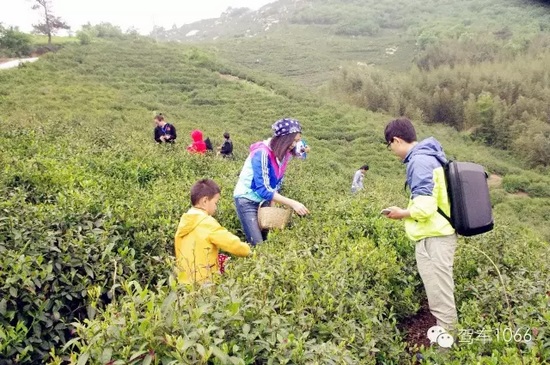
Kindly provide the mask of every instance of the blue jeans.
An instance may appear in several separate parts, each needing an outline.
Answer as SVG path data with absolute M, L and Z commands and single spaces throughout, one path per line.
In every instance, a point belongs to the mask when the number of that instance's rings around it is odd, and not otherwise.
M 268 230 L 260 230 L 258 223 L 258 210 L 260 203 L 244 198 L 234 198 L 238 217 L 241 223 L 247 242 L 253 246 L 255 246 L 267 239 Z M 264 202 L 262 206 L 268 205 L 268 202 Z

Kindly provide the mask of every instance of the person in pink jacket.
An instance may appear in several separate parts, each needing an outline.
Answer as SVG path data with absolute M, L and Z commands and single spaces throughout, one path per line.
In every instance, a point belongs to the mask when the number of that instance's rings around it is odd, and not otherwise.
M 206 145 L 204 141 L 203 140 L 203 132 L 197 129 L 191 132 L 191 137 L 193 141 L 193 143 L 187 147 L 187 151 L 194 153 L 204 154 L 206 151 Z

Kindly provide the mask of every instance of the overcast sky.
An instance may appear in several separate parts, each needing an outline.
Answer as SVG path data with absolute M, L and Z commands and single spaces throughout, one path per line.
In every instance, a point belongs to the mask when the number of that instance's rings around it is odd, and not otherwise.
M 246 7 L 256 10 L 262 6 L 276 0 L 123 0 L 52 0 L 54 15 L 59 16 L 69 24 L 73 31 L 79 30 L 81 25 L 88 22 L 95 24 L 102 22 L 108 22 L 120 26 L 124 31 L 133 26 L 144 34 L 148 34 L 152 29 L 154 25 L 171 28 L 174 23 L 178 26 L 203 19 L 219 17 L 219 15 L 229 7 Z M 33 0 L 0 0 L 0 21 L 5 26 L 19 26 L 20 30 L 28 32 L 32 29 L 32 24 L 40 21 L 38 10 L 32 10 Z

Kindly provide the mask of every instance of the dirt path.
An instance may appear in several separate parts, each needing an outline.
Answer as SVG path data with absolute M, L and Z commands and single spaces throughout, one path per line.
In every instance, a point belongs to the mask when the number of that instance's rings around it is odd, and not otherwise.
M 30 58 L 26 58 L 16 59 L 0 63 L 0 70 L 3 69 L 7 69 L 19 66 L 21 63 L 30 62 L 34 62 L 39 59 L 37 58 L 39 57 L 34 57 Z

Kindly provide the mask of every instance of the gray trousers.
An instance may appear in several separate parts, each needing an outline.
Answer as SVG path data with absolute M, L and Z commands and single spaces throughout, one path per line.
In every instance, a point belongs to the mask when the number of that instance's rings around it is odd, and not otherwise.
M 458 237 L 454 234 L 449 236 L 429 237 L 416 242 L 415 253 L 418 270 L 423 282 L 426 292 L 431 313 L 433 314 L 437 321 L 437 325 L 441 326 L 448 331 L 452 331 L 457 323 L 457 314 L 454 296 L 454 288 L 453 271 L 454 255 Z

